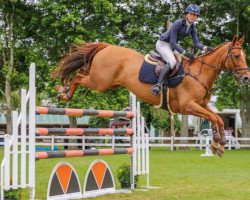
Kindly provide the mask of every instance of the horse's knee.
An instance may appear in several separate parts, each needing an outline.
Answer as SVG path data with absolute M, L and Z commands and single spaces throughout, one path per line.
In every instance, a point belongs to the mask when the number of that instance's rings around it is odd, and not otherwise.
M 218 126 L 224 129 L 224 124 L 223 120 L 219 117 L 217 118 L 218 124 Z
M 213 125 L 217 125 L 218 124 L 218 120 L 216 116 L 213 114 L 212 113 L 209 117 L 210 120 Z

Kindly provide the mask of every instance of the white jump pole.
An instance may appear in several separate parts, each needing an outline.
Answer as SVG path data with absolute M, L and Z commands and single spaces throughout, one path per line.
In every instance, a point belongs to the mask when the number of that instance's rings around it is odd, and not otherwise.
M 30 200 L 34 200 L 35 194 L 35 126 L 36 120 L 35 122 L 36 116 L 36 93 L 35 80 L 36 82 L 35 73 L 35 63 L 32 63 L 30 67 L 29 74 L 29 178 L 30 196 Z
M 142 169 L 142 174 L 146 174 L 145 167 L 145 148 L 146 150 L 145 145 L 145 127 L 144 129 L 145 125 L 145 121 L 144 117 L 141 117 L 141 147 L 142 161 L 141 159 L 142 165 L 141 163 Z
M 12 125 L 12 132 L 13 130 L 12 139 L 13 144 L 12 151 L 12 187 L 13 189 L 17 189 L 18 187 L 18 124 L 19 126 L 18 119 L 18 113 L 17 111 L 13 111 L 12 114 L 13 114 L 12 119 L 13 120 Z
M 131 137 L 132 149 L 133 147 L 134 151 L 131 155 L 131 172 L 130 176 L 131 184 L 131 189 L 134 189 L 134 185 L 136 172 L 136 168 L 137 154 L 137 141 L 136 137 L 137 125 L 137 121 L 136 114 L 137 116 L 136 107 L 136 96 L 134 94 L 130 93 L 130 105 L 131 109 L 134 114 L 134 117 L 132 119 L 132 128 L 134 132 L 134 133 Z
M 141 123 L 140 108 L 140 104 L 141 103 L 137 102 L 137 112 L 136 116 L 137 124 L 137 130 L 136 134 L 137 140 L 136 146 L 137 156 L 137 166 L 136 175 L 140 175 L 141 173 Z
M 6 134 L 4 138 L 4 164 L 3 168 L 4 184 L 4 188 L 5 190 L 9 190 L 10 188 L 10 154 L 11 138 L 9 134 Z M 1 193 L 1 197 L 5 196 L 4 195 L 4 193 Z
M 26 147 L 27 133 L 26 128 L 27 130 L 27 119 L 26 121 L 27 113 L 27 101 L 28 101 L 27 97 L 27 93 L 26 89 L 22 89 L 21 92 L 21 188 L 25 188 L 26 186 L 26 175 L 27 177 L 26 168 Z
M 147 182 L 147 186 L 148 190 L 150 188 L 150 184 L 149 181 L 150 183 L 149 175 L 150 171 L 149 170 L 149 162 L 150 164 L 149 159 L 149 135 L 147 134 L 145 134 L 145 138 L 146 148 L 146 168 Z
M 212 152 L 210 148 L 210 140 L 209 136 L 206 136 L 206 150 L 205 154 L 201 154 L 201 156 L 213 156 Z

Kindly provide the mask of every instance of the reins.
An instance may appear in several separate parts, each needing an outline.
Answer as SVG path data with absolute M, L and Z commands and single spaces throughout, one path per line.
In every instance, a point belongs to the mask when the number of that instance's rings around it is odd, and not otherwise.
M 189 60 L 188 63 L 188 70 L 185 74 L 193 78 L 199 82 L 205 89 L 206 91 L 205 95 L 203 99 L 213 91 L 213 87 L 210 91 L 208 88 L 205 83 L 201 81 L 198 77 L 202 72 L 203 65 L 206 65 L 212 68 L 214 68 L 215 72 L 216 70 L 218 74 L 222 71 L 223 71 L 226 69 L 222 70 L 222 69 L 204 61 L 203 58 L 204 58 L 202 55 L 201 60 L 197 58 L 193 59 L 201 62 L 201 67 L 200 65 L 199 73 L 196 75 L 191 74 L 191 62 L 194 60 Z M 242 49 L 242 47 L 234 47 L 230 46 L 227 52 L 227 55 L 223 63 L 223 66 L 227 65 L 226 64 L 227 61 L 229 66 L 229 58 L 231 58 L 233 65 L 234 66 L 232 71 L 227 70 L 239 79 L 249 70 L 247 67 L 243 68 L 238 68 L 237 65 L 232 57 L 231 51 L 234 49 Z M 235 73 L 238 71 L 240 70 L 248 70 L 244 73 L 243 73 L 239 75 Z M 222 46 L 222 45 L 215 49 L 217 50 L 220 47 Z M 215 50 L 213 50 L 209 52 L 215 52 Z

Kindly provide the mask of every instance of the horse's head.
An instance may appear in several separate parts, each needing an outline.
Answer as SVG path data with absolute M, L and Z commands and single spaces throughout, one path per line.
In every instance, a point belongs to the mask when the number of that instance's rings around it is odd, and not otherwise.
M 250 82 L 250 72 L 247 66 L 246 59 L 246 55 L 242 47 L 243 41 L 244 43 L 245 36 L 238 40 L 238 36 L 234 36 L 233 40 L 229 44 L 229 46 L 226 58 L 225 57 L 224 64 L 225 68 L 231 72 L 235 77 L 240 84 L 249 84 Z

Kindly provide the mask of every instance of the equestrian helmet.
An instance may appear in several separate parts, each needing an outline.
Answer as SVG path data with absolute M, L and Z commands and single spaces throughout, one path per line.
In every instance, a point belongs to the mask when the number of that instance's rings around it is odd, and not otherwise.
M 200 15 L 200 9 L 198 5 L 194 4 L 191 4 L 187 6 L 185 10 L 185 14 L 189 13 L 193 13 L 197 15 Z

